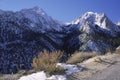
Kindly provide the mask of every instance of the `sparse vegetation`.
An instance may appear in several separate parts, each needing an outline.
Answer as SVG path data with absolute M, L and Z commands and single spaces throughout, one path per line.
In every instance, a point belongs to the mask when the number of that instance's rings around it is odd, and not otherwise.
M 59 51 L 49 52 L 45 50 L 44 51 L 39 53 L 38 57 L 33 59 L 32 67 L 37 71 L 44 71 L 48 74 L 51 75 L 55 73 L 55 74 L 59 72 L 62 72 L 63 74 L 64 70 L 65 69 L 58 67 L 56 67 L 56 65 L 60 60 L 63 54 L 63 52 Z
M 78 52 L 75 52 L 67 61 L 66 63 L 70 64 L 74 64 L 79 63 L 89 58 L 96 56 L 96 53 L 92 52 L 94 53 L 86 53 L 80 52 L 82 53 Z
M 24 75 L 25 71 L 24 70 L 20 70 L 18 73 L 14 74 L 0 74 L 0 80 L 17 80 L 22 76 Z

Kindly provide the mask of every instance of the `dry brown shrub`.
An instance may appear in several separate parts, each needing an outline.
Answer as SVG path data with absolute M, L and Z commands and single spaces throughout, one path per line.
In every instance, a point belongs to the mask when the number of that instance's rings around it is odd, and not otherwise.
M 49 74 L 51 75 L 52 73 L 53 75 L 54 71 L 55 73 L 58 68 L 57 69 L 56 65 L 60 60 L 63 54 L 63 52 L 59 51 L 49 52 L 45 50 L 44 51 L 39 53 L 38 57 L 33 59 L 32 67 L 37 71 L 44 71 Z
M 90 53 L 80 52 L 75 52 L 67 61 L 66 63 L 69 64 L 74 64 L 79 63 L 83 61 L 92 57 L 96 56 L 96 53 L 94 52 Z

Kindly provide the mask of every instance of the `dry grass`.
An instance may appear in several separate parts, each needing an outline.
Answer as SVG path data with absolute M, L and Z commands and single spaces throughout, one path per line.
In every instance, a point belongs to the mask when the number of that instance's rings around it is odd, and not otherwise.
M 77 52 L 75 52 L 67 61 L 66 63 L 70 64 L 74 64 L 79 63 L 89 58 L 96 56 L 96 53 L 92 52 L 94 53 L 85 53 L 81 52 L 83 53 Z
M 56 69 L 56 64 L 59 62 L 61 57 L 62 57 L 63 53 L 64 52 L 59 51 L 55 51 L 50 53 L 48 51 L 44 50 L 44 51 L 39 53 L 38 57 L 33 59 L 32 67 L 37 71 L 44 71 L 49 74 L 51 75 L 52 74 L 55 72 L 56 72 L 57 68 Z
M 18 73 L 14 74 L 0 74 L 0 80 L 17 80 L 22 76 L 24 75 L 25 71 L 24 70 L 20 70 Z

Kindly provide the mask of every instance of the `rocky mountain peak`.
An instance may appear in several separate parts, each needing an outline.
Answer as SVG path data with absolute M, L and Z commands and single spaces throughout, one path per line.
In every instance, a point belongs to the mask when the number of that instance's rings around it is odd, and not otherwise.
M 67 44 L 71 46 L 69 47 L 68 45 L 68 51 L 70 47 L 70 49 L 71 49 L 75 48 L 76 49 L 74 50 L 86 51 L 93 51 L 97 52 L 101 54 L 106 52 L 109 49 L 113 49 L 120 44 L 119 42 L 120 30 L 119 26 L 118 26 L 111 21 L 106 15 L 105 13 L 98 13 L 92 12 L 88 12 L 84 14 L 72 22 L 71 21 L 70 30 L 72 35 L 68 41 L 69 43 Z M 76 48 L 73 46 L 75 45 L 77 46 Z M 73 40 L 77 42 L 72 42 Z M 119 43 L 116 43 L 117 42 Z M 113 44 L 114 43 L 116 44 Z
M 47 15 L 45 11 L 37 6 L 29 9 L 22 9 L 21 12 L 28 12 L 33 13 L 36 14 L 34 13 L 44 16 L 45 15 L 46 16 Z
M 103 29 L 110 31 L 111 33 L 118 32 L 118 30 L 117 26 L 113 23 L 112 22 L 106 15 L 105 13 L 101 13 L 91 12 L 87 12 L 72 22 L 70 23 L 73 24 L 78 25 L 78 27 L 82 27 L 81 26 L 86 24 L 86 23 L 93 27 L 97 26 L 96 25 Z
M 120 21 L 116 24 L 119 26 L 120 26 Z
M 94 12 L 87 12 L 85 13 L 71 23 L 73 24 L 77 24 L 81 22 L 82 24 L 83 20 L 85 23 L 85 21 L 90 22 L 91 20 L 91 22 L 95 21 L 96 17 L 98 17 L 99 14 Z

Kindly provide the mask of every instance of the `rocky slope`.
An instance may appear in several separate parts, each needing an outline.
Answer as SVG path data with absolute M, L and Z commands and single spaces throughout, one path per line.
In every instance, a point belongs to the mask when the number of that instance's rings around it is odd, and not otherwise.
M 28 9 L 24 9 L 20 11 L 16 12 L 8 11 L 4 11 L 0 10 L 0 62 L 0 73 L 14 73 L 18 71 L 20 69 L 31 69 L 31 64 L 33 57 L 37 56 L 38 52 L 43 50 L 44 49 L 51 51 L 58 50 L 64 50 L 66 54 L 64 55 L 68 55 L 68 53 L 72 53 L 77 50 L 82 51 L 95 51 L 99 53 L 100 54 L 102 54 L 109 50 L 114 50 L 119 44 L 120 46 L 120 27 L 117 25 L 113 24 L 105 14 L 101 14 L 90 12 L 86 13 L 68 25 L 62 24 L 59 22 L 53 19 L 49 16 L 41 9 L 37 7 L 33 7 L 35 8 Z

